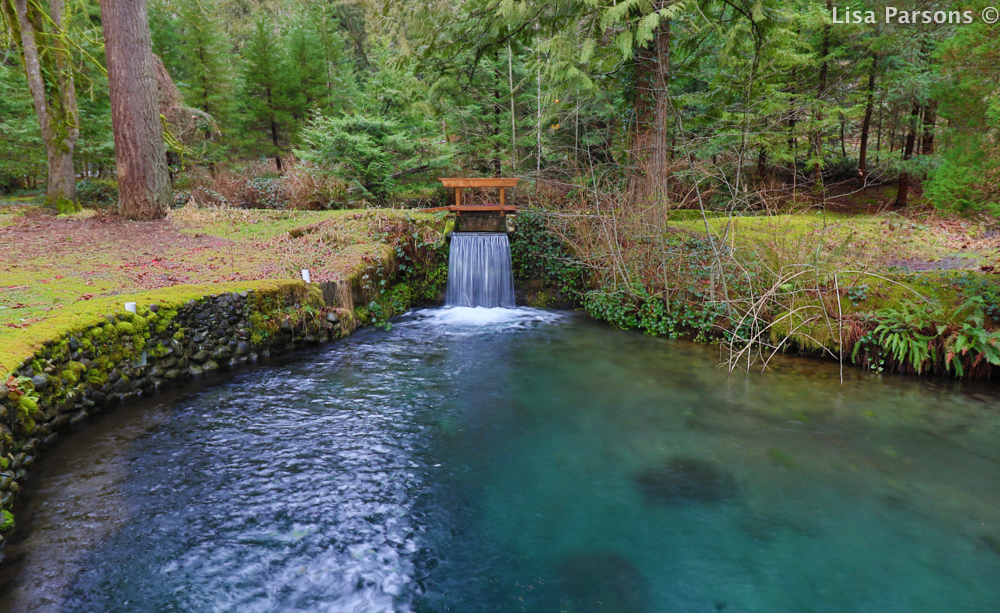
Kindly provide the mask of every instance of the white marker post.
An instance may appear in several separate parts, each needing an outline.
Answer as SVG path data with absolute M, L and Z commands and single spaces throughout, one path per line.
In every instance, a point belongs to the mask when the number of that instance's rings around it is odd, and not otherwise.
M 143 349 L 141 356 L 133 362 L 133 367 L 143 367 L 147 365 L 147 352 Z M 137 313 L 137 302 L 126 302 L 124 305 L 126 311 L 133 313 Z
M 307 269 L 302 269 L 301 271 L 302 279 L 307 283 L 311 283 L 311 278 L 310 271 Z

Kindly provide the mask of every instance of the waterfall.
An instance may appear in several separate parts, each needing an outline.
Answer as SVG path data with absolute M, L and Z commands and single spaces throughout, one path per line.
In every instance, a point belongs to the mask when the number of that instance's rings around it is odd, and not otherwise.
M 456 233 L 452 235 L 450 252 L 446 299 L 446 306 L 494 307 L 515 308 L 515 302 L 510 247 L 507 235 L 503 233 Z

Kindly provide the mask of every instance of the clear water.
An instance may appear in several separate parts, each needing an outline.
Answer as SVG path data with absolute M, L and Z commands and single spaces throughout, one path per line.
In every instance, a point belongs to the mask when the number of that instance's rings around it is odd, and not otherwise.
M 505 233 L 457 233 L 452 234 L 449 255 L 448 277 L 446 292 L 446 305 L 460 307 L 494 307 L 515 308 L 515 297 L 509 240 Z
M 731 377 L 716 368 L 719 350 L 611 330 L 580 315 L 545 311 L 459 308 L 418 311 L 397 319 L 391 331 L 365 330 L 337 344 L 247 371 L 191 394 L 157 400 L 156 422 L 140 435 L 123 436 L 137 413 L 112 413 L 68 440 L 119 441 L 100 472 L 84 446 L 59 448 L 33 476 L 33 483 L 101 481 L 101 495 L 88 497 L 55 489 L 29 499 L 30 532 L 35 540 L 6 586 L 0 610 L 137 611 L 497 612 L 929 612 L 996 612 L 1000 598 L 1000 403 L 992 388 L 848 372 L 841 386 L 835 365 L 799 360 L 781 361 L 773 374 Z M 74 548 L 65 535 L 104 525 L 102 535 Z M 68 577 L 53 577 L 47 560 L 73 557 Z M 36 518 L 58 507 L 54 527 Z

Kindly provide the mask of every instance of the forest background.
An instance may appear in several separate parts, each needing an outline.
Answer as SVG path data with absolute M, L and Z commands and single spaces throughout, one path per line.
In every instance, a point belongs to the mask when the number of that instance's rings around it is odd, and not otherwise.
M 891 317 L 907 322 L 913 307 L 894 294 L 881 296 L 896 314 L 845 314 L 842 296 L 855 307 L 882 291 L 866 275 L 883 272 L 903 223 L 890 219 L 872 235 L 827 231 L 837 206 L 872 216 L 933 211 L 973 219 L 986 234 L 999 210 L 998 27 L 981 19 L 988 1 L 892 3 L 901 11 L 972 11 L 973 23 L 834 24 L 831 0 L 541 0 L 413 0 L 149 0 L 147 6 L 173 206 L 306 209 L 433 206 L 447 203 L 438 176 L 523 176 L 515 202 L 547 211 L 541 226 L 561 244 L 514 257 L 550 257 L 545 269 L 597 315 L 620 325 L 659 333 L 719 336 L 737 344 L 778 350 L 790 336 L 839 356 L 854 348 Z M 114 208 L 119 199 L 101 11 L 96 0 L 0 0 L 5 25 L 0 42 L 0 189 L 10 202 L 36 199 L 44 187 L 50 204 L 70 213 L 80 205 Z M 943 320 L 940 355 L 894 354 L 917 372 L 935 363 L 949 371 L 955 330 L 991 316 L 982 292 L 948 297 L 981 300 L 961 311 L 928 298 L 906 341 L 934 347 L 923 338 Z M 33 18 L 52 124 L 49 135 L 26 76 L 20 10 Z M 787 224 L 748 234 L 733 220 L 764 217 Z M 999 354 L 993 337 L 982 337 L 969 356 Z M 859 273 L 862 249 L 887 256 Z M 883 15 L 886 3 L 868 2 L 849 8 Z M 74 180 L 56 185 L 69 157 Z M 815 234 L 810 210 L 824 215 Z

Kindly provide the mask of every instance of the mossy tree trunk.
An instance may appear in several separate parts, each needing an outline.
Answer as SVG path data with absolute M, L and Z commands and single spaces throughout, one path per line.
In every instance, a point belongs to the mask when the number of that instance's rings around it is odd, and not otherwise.
M 119 191 L 119 211 L 125 218 L 139 221 L 158 219 L 167 215 L 172 199 L 157 93 L 155 60 L 153 54 L 145 0 L 100 0 L 104 32 Z
M 47 178 L 46 203 L 65 213 L 81 210 L 76 195 L 73 156 L 79 133 L 79 115 L 75 92 L 73 61 L 67 46 L 63 20 L 64 0 L 50 0 L 49 15 L 45 16 L 39 4 L 31 0 L 0 0 L 0 7 L 12 32 L 12 38 L 19 47 L 47 158 Z

